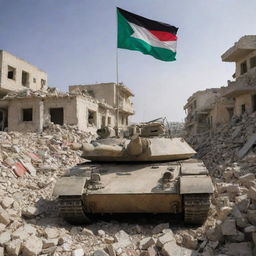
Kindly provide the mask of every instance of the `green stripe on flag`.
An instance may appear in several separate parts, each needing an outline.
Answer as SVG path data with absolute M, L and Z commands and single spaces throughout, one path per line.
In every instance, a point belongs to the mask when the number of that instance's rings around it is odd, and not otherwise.
M 164 61 L 172 61 L 176 60 L 175 55 L 176 57 L 176 52 L 174 52 L 165 48 L 155 47 L 152 46 L 143 40 L 132 37 L 131 36 L 134 32 L 132 28 L 123 16 L 117 11 L 118 19 L 118 48 L 120 48 L 132 50 L 139 51 L 147 55 L 151 55 L 157 59 Z

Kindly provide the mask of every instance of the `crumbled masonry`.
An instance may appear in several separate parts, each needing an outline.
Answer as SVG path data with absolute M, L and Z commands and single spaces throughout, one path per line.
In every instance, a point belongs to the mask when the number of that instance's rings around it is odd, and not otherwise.
M 79 255 L 141 256 L 172 255 L 201 255 L 205 256 L 220 255 L 253 255 L 256 238 L 256 196 L 255 161 L 256 157 L 253 146 L 244 158 L 239 159 L 237 152 L 255 131 L 254 125 L 256 116 L 245 116 L 240 120 L 236 120 L 224 127 L 219 127 L 219 133 L 212 137 L 202 138 L 201 144 L 193 145 L 198 149 L 198 154 L 204 161 L 215 180 L 216 190 L 213 200 L 213 205 L 208 219 L 202 227 L 186 227 L 181 223 L 177 225 L 171 225 L 164 220 L 158 224 L 154 223 L 138 224 L 113 221 L 99 221 L 86 226 L 72 226 L 62 220 L 58 215 L 56 200 L 52 196 L 52 190 L 58 177 L 64 174 L 66 169 L 84 161 L 81 157 L 81 143 L 89 142 L 95 135 L 79 131 L 76 127 L 52 125 L 41 134 L 32 133 L 22 134 L 15 132 L 0 132 L 1 151 L 0 158 L 0 195 L 1 199 L 0 216 L 0 255 L 62 255 L 66 256 Z M 17 161 L 24 167 L 25 172 L 18 177 Z M 235 135 L 231 133 L 239 128 L 240 132 Z M 227 150 L 228 146 L 232 150 Z

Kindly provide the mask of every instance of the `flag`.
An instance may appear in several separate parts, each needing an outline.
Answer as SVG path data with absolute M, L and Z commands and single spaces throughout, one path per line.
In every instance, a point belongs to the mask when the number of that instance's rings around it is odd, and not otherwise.
M 118 48 L 133 50 L 142 52 L 144 54 L 151 55 L 155 58 L 164 61 L 174 61 L 176 54 L 177 35 L 178 28 L 174 26 L 164 23 L 152 20 L 146 18 L 127 11 L 117 7 L 118 33 Z

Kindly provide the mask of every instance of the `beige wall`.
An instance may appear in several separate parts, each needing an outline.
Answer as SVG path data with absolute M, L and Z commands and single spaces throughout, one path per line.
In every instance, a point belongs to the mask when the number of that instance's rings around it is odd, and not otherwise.
M 76 98 L 74 97 L 71 98 L 67 97 L 63 98 L 65 97 L 56 98 L 54 97 L 44 98 L 44 106 L 45 104 L 44 111 L 44 117 L 50 117 L 50 109 L 53 108 L 63 108 L 64 118 L 64 124 L 71 125 L 77 125 L 78 121 L 77 111 L 76 102 Z
M 235 109 L 234 111 L 235 115 L 240 116 L 242 114 L 241 105 L 245 104 L 245 111 L 248 113 L 252 113 L 252 94 L 243 94 L 245 95 L 241 95 L 235 98 Z
M 40 99 L 34 98 L 36 99 L 16 99 L 15 101 L 11 101 L 9 102 L 8 113 L 8 131 L 33 132 L 38 132 L 42 131 L 43 127 L 43 114 L 44 108 L 43 103 Z M 33 115 L 32 121 L 23 121 L 23 109 L 28 109 L 32 107 Z
M 83 90 L 84 89 L 89 91 L 93 91 L 95 98 L 100 101 L 104 100 L 106 103 L 113 107 L 116 103 L 115 90 L 115 84 L 113 83 L 102 83 L 104 84 L 85 85 L 77 85 L 71 86 L 69 87 L 69 91 L 71 92 L 77 89 Z
M 229 122 L 231 117 L 230 116 L 229 112 L 226 105 L 220 102 L 217 102 L 212 110 L 210 111 L 209 116 L 209 121 L 211 125 L 211 128 L 215 129 L 219 124 L 221 124 Z
M 5 51 L 0 51 L 1 55 L 0 62 L 1 71 L 0 76 L 0 86 L 2 90 L 15 91 L 21 90 L 26 88 L 30 88 L 34 90 L 47 89 L 47 73 L 39 69 L 25 61 L 16 57 L 13 55 Z M 29 73 L 28 84 L 27 86 L 23 86 L 22 83 L 22 71 Z M 7 75 L 8 75 L 8 66 L 14 67 L 15 71 L 15 79 L 9 79 Z M 44 88 L 42 88 L 41 83 L 42 79 L 46 81 L 46 84 Z
M 241 63 L 246 62 L 247 64 L 247 71 L 248 71 L 251 69 L 250 64 L 250 59 L 255 56 L 256 56 L 256 50 L 254 51 L 249 54 L 244 58 L 243 57 L 240 61 L 236 62 L 236 71 L 235 69 L 236 78 L 238 78 L 241 74 Z

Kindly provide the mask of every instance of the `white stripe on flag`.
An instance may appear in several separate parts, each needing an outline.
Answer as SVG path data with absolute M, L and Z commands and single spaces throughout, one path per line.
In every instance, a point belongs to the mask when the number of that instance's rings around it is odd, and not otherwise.
M 161 41 L 157 38 L 151 33 L 146 29 L 135 24 L 130 22 L 128 22 L 134 31 L 134 33 L 130 36 L 142 40 L 154 47 L 166 48 L 174 52 L 176 52 L 177 41 Z

